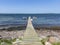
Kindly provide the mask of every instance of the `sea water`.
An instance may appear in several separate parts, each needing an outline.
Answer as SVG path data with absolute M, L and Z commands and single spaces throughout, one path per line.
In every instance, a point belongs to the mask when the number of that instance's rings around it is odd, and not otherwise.
M 7 25 L 14 24 L 18 24 L 16 25 L 21 24 L 26 24 L 27 23 L 27 19 L 30 15 L 32 18 L 32 23 L 34 24 L 47 25 L 51 25 L 49 26 L 54 25 L 60 26 L 60 14 L 0 14 L 0 25 L 5 25 L 9 24 Z

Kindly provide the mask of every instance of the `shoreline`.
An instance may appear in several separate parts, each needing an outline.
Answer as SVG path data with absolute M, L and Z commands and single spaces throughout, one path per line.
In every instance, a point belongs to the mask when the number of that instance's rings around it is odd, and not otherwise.
M 6 30 L 10 31 L 9 30 L 13 31 L 11 30 L 25 30 L 27 26 L 28 25 L 19 25 L 17 26 L 3 26 L 1 27 L 0 25 L 0 31 Z M 60 26 L 42 26 L 38 25 L 37 27 L 37 25 L 33 27 L 37 30 L 43 29 L 50 30 L 60 30 Z

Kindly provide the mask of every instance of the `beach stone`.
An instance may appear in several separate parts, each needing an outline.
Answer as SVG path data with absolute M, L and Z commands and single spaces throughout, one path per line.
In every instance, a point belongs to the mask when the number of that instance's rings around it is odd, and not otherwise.
M 49 42 L 53 43 L 57 41 L 56 40 L 55 37 L 50 37 L 49 40 Z
M 16 45 L 20 45 L 20 44 L 22 41 L 18 39 L 16 39 L 16 41 L 11 44 Z
M 45 42 L 45 45 L 53 45 L 49 42 Z

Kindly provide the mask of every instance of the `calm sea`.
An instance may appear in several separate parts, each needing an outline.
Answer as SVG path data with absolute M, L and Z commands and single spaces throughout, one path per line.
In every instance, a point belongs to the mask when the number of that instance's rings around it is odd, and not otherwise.
M 18 24 L 16 25 L 21 24 L 26 24 L 27 23 L 27 19 L 30 15 L 31 16 L 33 20 L 32 23 L 35 24 L 48 25 L 53 26 L 51 25 L 55 25 L 60 26 L 60 14 L 0 14 L 0 25 L 5 25 L 9 24 L 7 25 L 14 24 Z

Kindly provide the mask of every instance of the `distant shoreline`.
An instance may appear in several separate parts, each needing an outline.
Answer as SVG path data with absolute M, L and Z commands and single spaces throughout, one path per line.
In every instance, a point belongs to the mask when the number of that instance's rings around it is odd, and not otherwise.
M 10 25 L 11 26 L 7 25 L 9 26 L 5 25 L 0 25 L 0 31 L 6 30 L 10 31 L 15 30 L 25 30 L 27 26 L 27 24 L 25 25 L 12 25 L 14 26 Z M 33 25 L 36 30 L 44 29 L 53 30 L 60 30 L 60 26 L 52 26 L 42 25 L 44 26 L 40 25 L 34 25 L 36 26 Z M 1 28 L 1 26 L 2 26 L 2 27 Z

